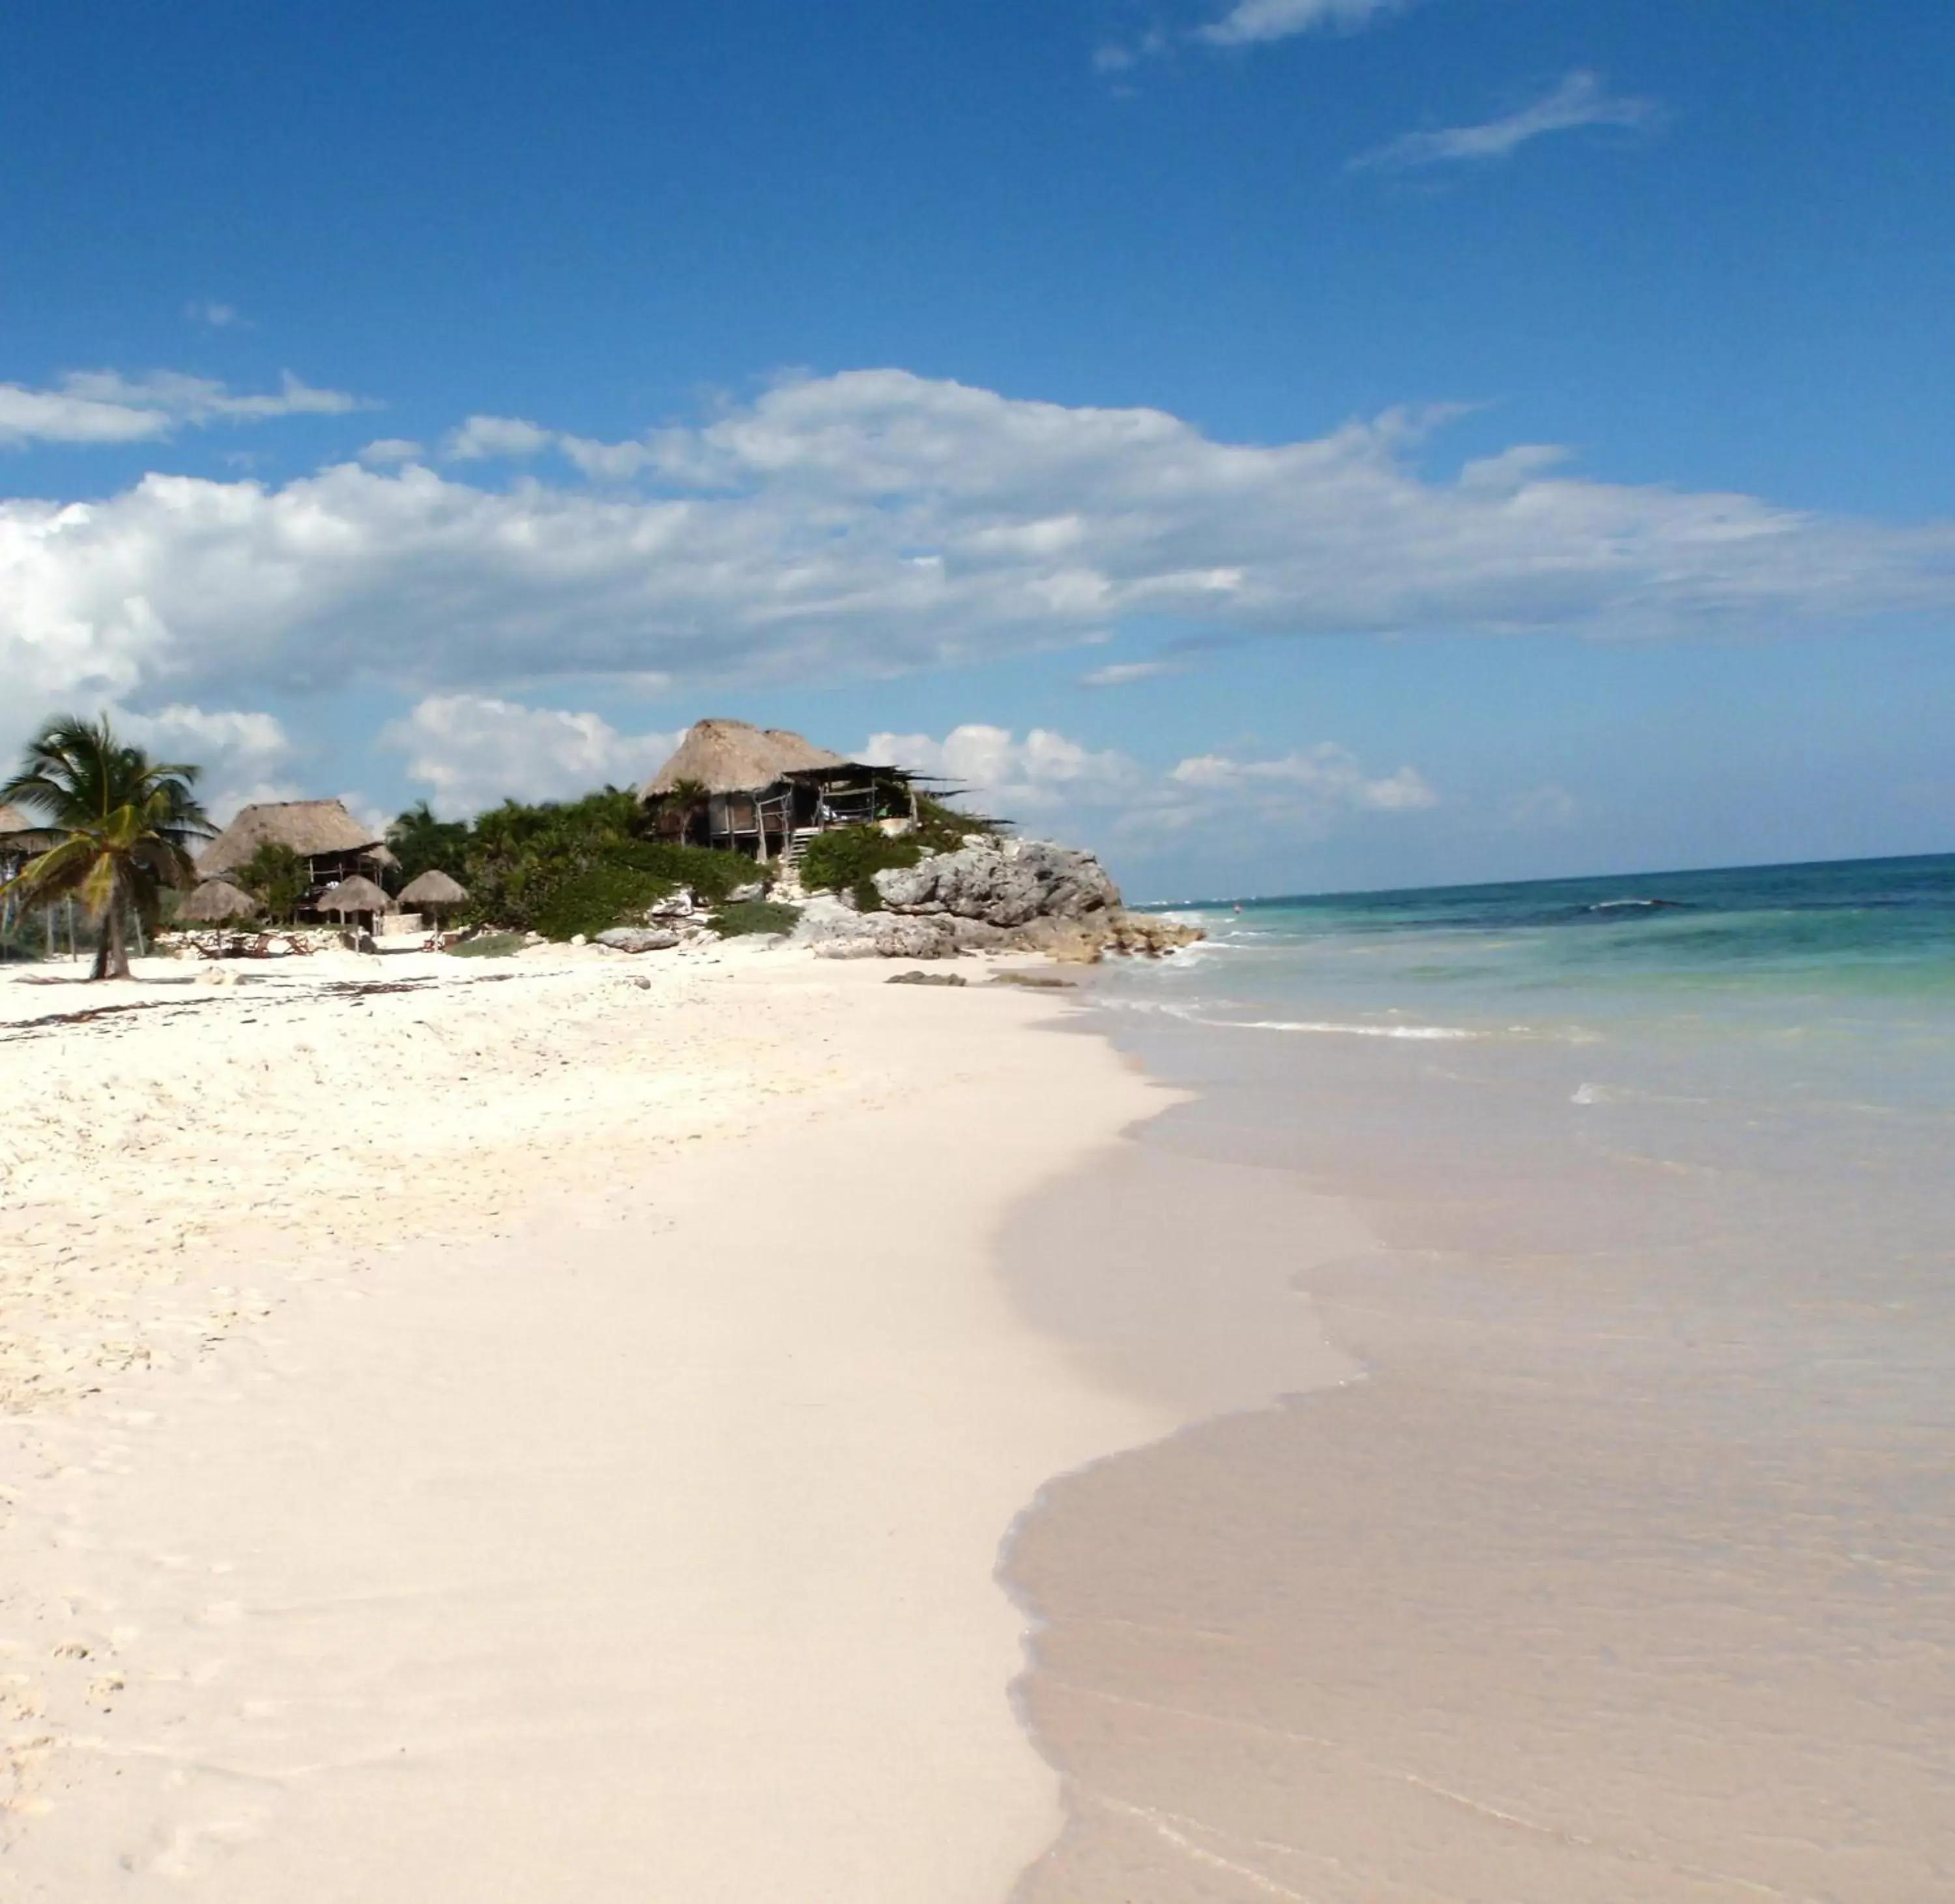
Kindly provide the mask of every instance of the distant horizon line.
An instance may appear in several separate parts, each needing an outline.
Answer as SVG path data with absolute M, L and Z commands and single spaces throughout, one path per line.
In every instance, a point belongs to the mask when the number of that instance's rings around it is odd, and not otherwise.
M 1699 876 L 1705 874 L 1781 872 L 1844 867 L 1885 865 L 1955 858 L 1955 845 L 1938 852 L 1850 856 L 1840 858 L 1716 864 L 1591 873 L 1578 873 L 1377 888 L 1344 888 L 1273 894 L 1244 894 L 1173 899 L 1147 899 L 1133 902 L 1140 909 L 1210 910 L 1240 905 L 1272 906 L 1299 902 L 1348 898 L 1377 898 L 1442 892 L 1468 892 L 1619 880 Z

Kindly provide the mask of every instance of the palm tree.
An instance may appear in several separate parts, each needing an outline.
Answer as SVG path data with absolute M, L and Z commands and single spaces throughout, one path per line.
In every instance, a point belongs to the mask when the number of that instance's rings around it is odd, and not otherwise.
M 386 829 L 388 844 L 400 863 L 400 873 L 404 883 L 430 869 L 453 873 L 460 870 L 468 842 L 468 828 L 464 822 L 443 822 L 436 817 L 425 798 L 398 816 Z
M 674 817 L 677 837 L 682 842 L 690 840 L 694 820 L 707 810 L 711 795 L 705 783 L 691 777 L 676 779 L 659 801 L 660 819 Z
M 78 895 L 100 930 L 92 979 L 129 977 L 125 922 L 131 912 L 153 933 L 162 888 L 188 886 L 194 878 L 189 844 L 213 831 L 191 790 L 200 770 L 194 765 L 153 763 L 141 748 L 119 741 L 105 717 L 93 722 L 62 715 L 50 719 L 24 751 L 20 770 L 0 788 L 0 801 L 16 801 L 40 810 L 58 842 L 30 861 L 0 892 L 30 905 Z

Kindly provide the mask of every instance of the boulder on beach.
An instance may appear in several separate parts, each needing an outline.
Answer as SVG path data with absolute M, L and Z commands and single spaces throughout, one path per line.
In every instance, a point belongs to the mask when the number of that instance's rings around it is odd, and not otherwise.
M 616 951 L 632 954 L 672 949 L 681 943 L 678 932 L 663 927 L 615 927 L 597 934 L 595 943 Z
M 1153 956 L 1204 937 L 1200 928 L 1160 917 L 1125 912 L 1117 888 L 1092 854 L 1050 842 L 971 835 L 954 851 L 925 856 L 915 867 L 880 870 L 873 880 L 883 908 L 864 913 L 835 895 L 816 895 L 808 902 L 790 941 L 828 958 L 951 958 L 970 951 L 1034 951 L 1062 963 L 1096 963 L 1107 951 Z
M 1121 895 L 1096 858 L 1090 853 L 1048 842 L 970 835 L 957 851 L 927 856 L 912 867 L 885 870 L 874 875 L 874 886 L 888 909 L 901 914 L 949 914 L 1004 930 L 1023 926 L 1036 919 L 1094 919 L 1119 910 Z

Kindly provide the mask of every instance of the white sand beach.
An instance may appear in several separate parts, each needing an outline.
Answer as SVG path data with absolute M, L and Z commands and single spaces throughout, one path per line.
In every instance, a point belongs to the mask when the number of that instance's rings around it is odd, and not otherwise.
M 1025 1621 L 993 1578 L 1000 1539 L 1047 1478 L 1174 1424 L 1023 1319 L 991 1267 L 990 1243 L 1015 1199 L 1097 1153 L 1168 1099 L 1096 1038 L 1040 1036 L 1064 995 L 887 986 L 889 968 L 729 947 L 636 961 L 567 948 L 501 961 L 329 956 L 247 968 L 244 983 L 212 985 L 188 962 L 152 962 L 128 986 L 0 983 L 0 1066 L 11 1113 L 0 1141 L 0 1295 L 5 1303 L 0 1662 L 10 1779 L 0 1884 L 20 1899 L 998 1899 L 1059 1828 L 1058 1786 L 1012 1709 Z

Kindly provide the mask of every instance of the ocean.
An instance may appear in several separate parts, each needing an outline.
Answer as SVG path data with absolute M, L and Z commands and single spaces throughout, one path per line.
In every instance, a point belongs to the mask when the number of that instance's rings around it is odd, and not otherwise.
M 1230 903 L 1182 908 L 1212 935 L 1189 955 L 1095 974 L 1092 1021 L 1188 1098 L 1135 1135 L 1151 1167 L 1059 1191 L 1020 1224 L 1022 1255 L 1073 1209 L 1121 1225 L 1132 1257 L 1171 1232 L 1184 1311 L 1145 1355 L 1106 1361 L 1116 1379 L 1168 1383 L 1177 1339 L 1201 1345 L 1207 1383 L 1182 1434 L 1055 1483 L 1014 1541 L 1007 1575 L 1042 1622 L 1024 1700 L 1039 1736 L 1072 1780 L 1073 1825 L 1026 1896 L 1583 1904 L 1632 1899 L 1923 1900 L 1955 1895 L 1955 856 Z M 1245 1297 L 1235 1334 L 1198 1314 L 1258 1275 L 1277 1279 L 1285 1311 Z

